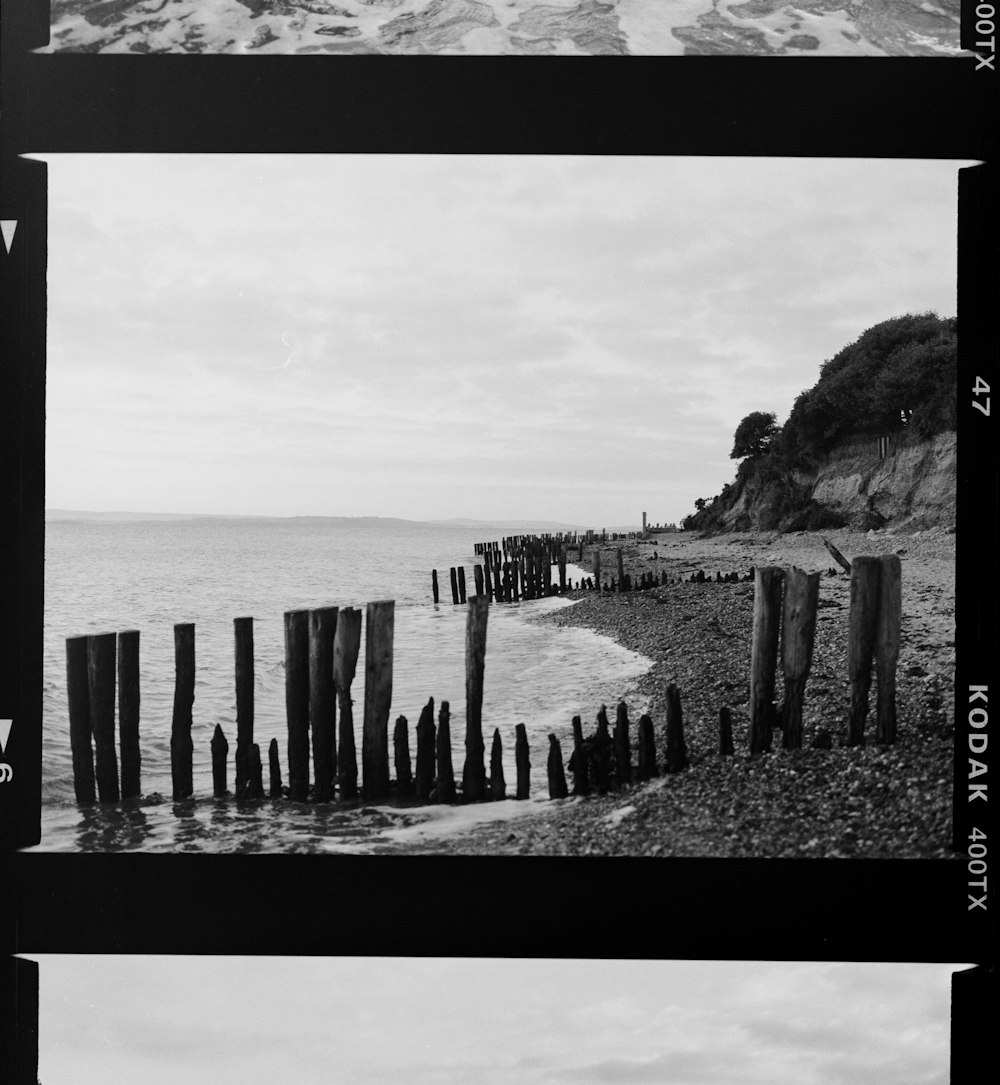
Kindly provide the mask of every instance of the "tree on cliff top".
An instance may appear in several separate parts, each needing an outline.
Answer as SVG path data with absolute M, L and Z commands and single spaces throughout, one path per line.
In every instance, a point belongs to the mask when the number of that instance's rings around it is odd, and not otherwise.
M 736 429 L 734 437 L 734 446 L 729 458 L 738 459 L 748 456 L 757 456 L 764 452 L 777 433 L 776 416 L 773 412 L 755 411 L 743 418 Z

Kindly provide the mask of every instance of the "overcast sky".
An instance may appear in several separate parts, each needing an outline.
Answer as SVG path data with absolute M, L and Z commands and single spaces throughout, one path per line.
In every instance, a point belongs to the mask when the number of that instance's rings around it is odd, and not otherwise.
M 667 1083 L 682 1085 L 947 1085 L 951 965 L 600 961 L 92 956 L 40 957 L 40 1079 L 46 1085 L 116 1082 L 150 1085 L 381 1085 L 515 1085 Z
M 816 381 L 821 363 L 876 322 L 912 310 L 954 315 L 957 163 L 786 159 L 427 156 L 170 156 L 48 155 L 50 192 L 47 507 L 273 515 L 380 515 L 413 518 L 543 519 L 595 527 L 678 520 L 733 477 L 732 436 L 741 418 L 752 410 L 774 411 L 783 422 L 796 395 Z

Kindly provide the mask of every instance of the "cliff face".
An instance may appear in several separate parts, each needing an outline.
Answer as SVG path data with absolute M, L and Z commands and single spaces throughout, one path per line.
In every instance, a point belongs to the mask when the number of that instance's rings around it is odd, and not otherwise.
M 918 529 L 934 526 L 954 527 L 956 509 L 957 445 L 955 432 L 944 432 L 922 442 L 911 442 L 880 448 L 877 440 L 856 442 L 836 447 L 815 472 L 798 471 L 789 476 L 761 478 L 751 472 L 732 507 L 723 516 L 724 525 L 731 530 L 796 530 L 803 527 L 832 526 L 835 518 L 844 526 L 862 530 L 884 526 Z M 814 517 L 826 516 L 831 523 L 805 522 L 802 518 L 808 512 Z

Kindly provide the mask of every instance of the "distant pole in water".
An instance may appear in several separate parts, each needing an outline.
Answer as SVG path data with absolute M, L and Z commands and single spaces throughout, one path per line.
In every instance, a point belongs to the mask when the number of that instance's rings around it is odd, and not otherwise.
M 755 568 L 755 588 L 752 631 L 750 692 L 751 710 L 750 735 L 750 754 L 755 755 L 771 750 L 771 733 L 775 722 L 774 695 L 782 599 L 783 569 L 776 567 Z
M 490 799 L 495 801 L 506 800 L 506 787 L 502 761 L 502 743 L 499 728 L 495 728 L 492 743 L 490 765 Z
M 416 728 L 416 775 L 415 786 L 416 798 L 421 802 L 428 802 L 433 789 L 435 774 L 435 744 L 434 701 L 431 697 L 422 710 Z
M 140 702 L 139 653 L 140 634 L 138 630 L 119 631 L 117 648 L 118 670 L 118 702 L 119 738 L 121 757 L 121 796 L 123 800 L 141 796 L 141 756 L 139 742 Z
M 78 803 L 96 801 L 96 793 L 92 734 L 90 722 L 87 635 L 66 638 L 67 685 L 69 724 L 75 795 Z
M 877 726 L 876 739 L 879 744 L 893 744 L 896 739 L 896 672 L 901 638 L 901 567 L 898 555 L 881 556 L 879 606 L 879 614 L 876 639 L 876 671 L 878 682 L 877 705 Z
M 819 573 L 808 574 L 794 566 L 785 570 L 785 580 L 781 638 L 782 660 L 785 695 L 782 725 L 784 749 L 797 749 L 802 747 L 802 713 L 805 689 L 811 664 L 817 615 L 819 586 Z
M 323 803 L 333 799 L 336 774 L 336 694 L 333 671 L 334 642 L 338 617 L 338 606 L 309 610 L 309 726 L 312 734 L 314 777 L 314 799 Z
M 364 798 L 369 801 L 385 798 L 389 793 L 388 722 L 392 694 L 393 668 L 394 600 L 367 603 L 366 612 L 365 698 L 362 743 L 362 789 Z
M 527 799 L 529 795 L 530 783 L 530 765 L 529 748 L 525 724 L 517 723 L 515 730 L 516 795 L 517 800 Z
M 89 716 L 95 744 L 96 772 L 98 795 L 101 802 L 118 801 L 120 797 L 117 756 L 115 746 L 115 696 L 116 634 L 110 633 L 89 636 L 87 643 L 89 701 Z
M 193 772 L 192 765 L 193 751 L 192 732 L 195 673 L 195 627 L 193 623 L 181 623 L 174 626 L 175 657 L 175 686 L 172 721 L 171 744 L 172 796 L 175 801 L 186 799 L 193 794 Z
M 341 800 L 354 800 L 357 796 L 357 782 L 358 774 L 351 694 L 351 685 L 355 676 L 360 644 L 362 616 L 360 609 L 348 607 L 340 609 L 334 642 L 334 681 L 337 692 L 340 720 L 338 766 L 338 780 Z
M 247 788 L 249 767 L 247 760 L 253 742 L 254 720 L 254 646 L 252 617 L 239 617 L 234 619 L 235 655 L 236 715 L 237 732 L 235 762 L 235 789 L 237 796 L 241 796 Z
M 484 743 L 482 733 L 482 709 L 484 666 L 489 608 L 488 601 L 483 597 L 477 597 L 468 602 L 465 649 L 466 675 L 466 753 L 463 774 L 463 799 L 468 802 L 480 800 L 485 797 L 485 784 Z
M 303 802 L 308 798 L 309 778 L 309 716 L 310 700 L 309 681 L 310 677 L 309 656 L 309 610 L 301 609 L 284 613 L 285 691 L 287 734 L 287 760 L 289 797 L 292 801 Z
M 432 586 L 433 602 L 438 605 L 439 602 L 439 590 L 437 570 L 433 568 L 432 573 Z
M 211 750 L 213 783 L 213 794 L 215 798 L 224 798 L 227 793 L 227 759 L 229 744 L 218 722 L 215 727 L 210 746 Z
M 438 801 L 442 803 L 451 803 L 455 801 L 456 795 L 451 746 L 450 727 L 450 706 L 448 700 L 442 700 L 439 712 L 436 742 L 437 790 Z

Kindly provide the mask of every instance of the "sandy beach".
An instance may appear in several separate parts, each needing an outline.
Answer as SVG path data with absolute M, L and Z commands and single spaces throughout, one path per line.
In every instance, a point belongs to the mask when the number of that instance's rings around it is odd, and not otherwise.
M 830 532 L 825 535 L 846 556 L 899 554 L 902 566 L 902 631 L 897 680 L 898 741 L 890 747 L 843 745 L 849 695 L 845 660 L 850 578 L 835 566 L 818 533 L 698 536 L 680 532 L 622 544 L 625 573 L 665 572 L 672 582 L 647 591 L 618 594 L 576 593 L 577 603 L 536 620 L 589 627 L 654 660 L 637 691 L 649 704 L 662 759 L 667 684 L 674 683 L 680 690 L 690 765 L 685 771 L 603 795 L 538 804 L 538 815 L 482 825 L 446 840 L 409 841 L 409 852 L 706 856 L 937 858 L 950 856 L 955 631 L 954 618 L 954 535 L 940 527 L 911 534 Z M 780 749 L 753 759 L 748 754 L 750 648 L 753 583 L 717 583 L 714 576 L 765 565 L 791 565 L 822 573 L 815 648 L 804 708 L 804 748 L 793 752 Z M 719 756 L 719 709 L 730 708 L 736 756 Z M 614 542 L 602 550 L 603 580 L 616 568 Z M 712 581 L 700 584 L 676 581 L 702 569 Z M 815 748 L 811 741 L 825 729 L 833 748 Z M 593 732 L 598 704 L 584 722 L 585 735 Z M 631 714 L 633 757 L 638 713 Z M 592 568 L 589 549 L 581 565 Z M 875 728 L 872 708 L 867 733 Z

